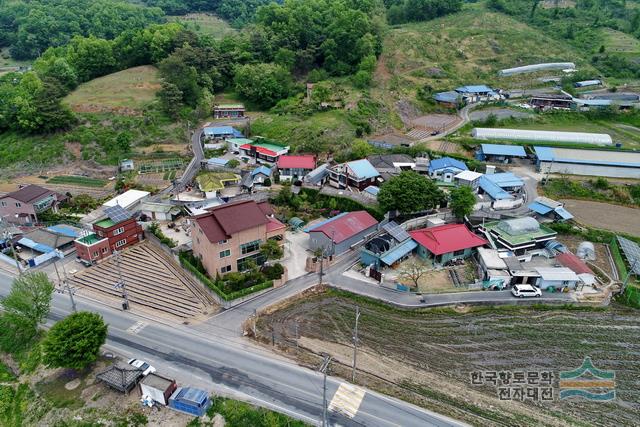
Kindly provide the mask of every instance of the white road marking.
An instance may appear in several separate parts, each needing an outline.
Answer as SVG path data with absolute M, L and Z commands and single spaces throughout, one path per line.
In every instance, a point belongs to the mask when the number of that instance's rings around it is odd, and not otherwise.
M 127 329 L 127 332 L 132 334 L 136 334 L 138 333 L 147 326 L 147 323 L 145 322 L 139 321 Z
M 355 417 L 365 395 L 365 390 L 362 389 L 354 385 L 345 383 L 341 383 L 338 389 L 334 395 L 328 407 L 329 410 L 335 412 L 339 412 L 351 418 Z

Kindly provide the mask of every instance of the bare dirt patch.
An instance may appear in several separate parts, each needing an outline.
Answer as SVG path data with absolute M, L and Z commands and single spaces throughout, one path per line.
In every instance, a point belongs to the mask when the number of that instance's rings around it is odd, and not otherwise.
M 428 130 L 433 130 L 444 131 L 454 126 L 461 121 L 461 118 L 456 115 L 446 114 L 429 114 L 427 115 L 423 115 L 412 119 L 410 122 L 412 126 Z
M 596 253 L 596 261 L 590 261 L 606 273 L 611 276 L 612 272 L 612 268 L 608 258 L 606 245 L 602 243 L 593 243 Z M 576 253 L 579 245 L 582 242 L 586 239 L 572 235 L 560 235 L 557 240 L 566 245 L 571 252 Z
M 352 330 L 355 319 L 355 305 L 359 304 L 361 313 L 359 330 L 360 346 L 357 383 L 383 391 L 475 425 L 634 425 L 640 413 L 637 403 L 636 381 L 640 357 L 637 346 L 637 333 L 640 328 L 640 321 L 634 310 L 615 305 L 606 310 L 585 308 L 576 311 L 558 308 L 538 309 L 529 307 L 473 308 L 459 312 L 449 309 L 414 311 L 397 310 L 360 298 L 354 300 L 334 290 L 295 301 L 259 318 L 257 330 L 259 340 L 270 343 L 274 333 L 277 347 L 304 364 L 314 365 L 320 360 L 319 353 L 328 351 L 335 359 L 334 374 L 349 376 L 352 351 Z M 470 373 L 476 371 L 528 371 L 552 371 L 554 375 L 555 399 L 547 402 L 519 401 L 503 401 L 497 398 L 497 387 L 491 385 L 475 386 L 470 383 Z M 596 404 L 580 400 L 559 400 L 557 385 L 559 371 L 577 368 L 587 354 L 600 369 L 616 370 L 617 399 L 610 403 Z
M 586 225 L 597 228 L 640 236 L 640 209 L 621 206 L 598 202 L 579 200 L 562 200 L 565 204 L 565 208 L 571 212 L 575 217 L 577 221 Z

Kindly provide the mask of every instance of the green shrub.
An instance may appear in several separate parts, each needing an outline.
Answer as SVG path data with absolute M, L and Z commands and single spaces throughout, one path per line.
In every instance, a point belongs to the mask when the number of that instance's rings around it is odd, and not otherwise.
M 266 278 L 270 280 L 275 280 L 280 279 L 284 272 L 284 267 L 279 263 L 277 263 L 271 266 L 264 267 L 262 271 Z
M 177 246 L 177 242 L 174 240 L 166 236 L 159 227 L 159 224 L 156 222 L 154 222 L 146 229 L 159 239 L 161 243 L 169 247 L 169 248 L 173 248 Z

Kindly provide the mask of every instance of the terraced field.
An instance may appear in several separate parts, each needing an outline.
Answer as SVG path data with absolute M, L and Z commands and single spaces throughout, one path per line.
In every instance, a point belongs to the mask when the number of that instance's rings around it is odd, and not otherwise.
M 139 308 L 146 310 L 150 310 L 184 319 L 195 317 L 213 312 L 214 306 L 214 300 L 204 288 L 189 277 L 184 272 L 175 262 L 162 252 L 148 243 L 142 243 L 125 250 L 121 255 L 121 268 L 132 310 Z M 115 257 L 111 257 L 100 264 L 75 275 L 70 281 L 72 285 L 79 288 L 80 292 L 87 291 L 112 301 L 121 302 L 121 291 L 113 287 L 119 281 Z

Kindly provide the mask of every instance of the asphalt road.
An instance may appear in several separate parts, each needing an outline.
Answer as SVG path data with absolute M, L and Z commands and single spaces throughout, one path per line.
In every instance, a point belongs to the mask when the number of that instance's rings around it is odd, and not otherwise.
M 318 424 L 322 413 L 322 377 L 319 373 L 284 360 L 261 348 L 223 336 L 210 333 L 201 333 L 182 325 L 166 325 L 154 322 L 83 299 L 77 298 L 78 309 L 100 313 L 109 325 L 107 347 L 127 356 L 135 356 L 147 360 L 165 374 L 184 379 L 193 385 L 239 398 L 283 412 L 311 423 Z M 418 407 L 365 389 L 364 395 L 353 418 L 337 412 L 330 412 L 330 423 L 343 426 L 458 426 L 464 424 Z M 53 295 L 50 324 L 69 314 L 70 306 L 67 295 L 57 293 Z M 329 376 L 327 383 L 328 402 L 332 400 L 343 380 Z M 7 295 L 12 278 L 0 273 L 0 295 Z

